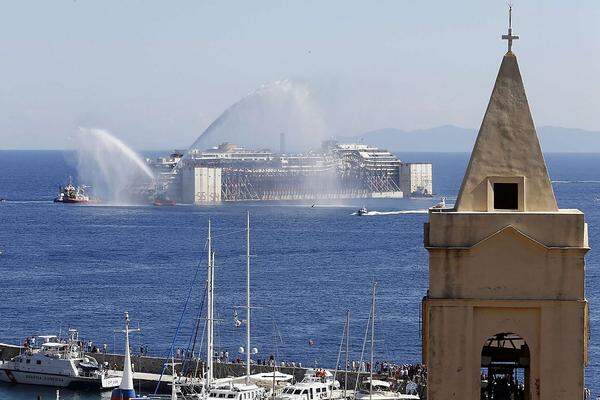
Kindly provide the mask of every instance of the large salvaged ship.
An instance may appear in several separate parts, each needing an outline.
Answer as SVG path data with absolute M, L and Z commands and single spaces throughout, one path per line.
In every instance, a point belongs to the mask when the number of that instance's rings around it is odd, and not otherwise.
M 77 186 L 73 185 L 71 176 L 69 177 L 67 185 L 59 187 L 59 192 L 57 196 L 54 200 L 55 203 L 61 203 L 82 204 L 93 203 L 97 202 L 97 199 L 94 199 L 85 193 L 86 186 Z
M 376 198 L 397 198 L 431 192 L 431 165 L 417 174 L 414 164 L 404 163 L 389 151 L 365 144 L 343 144 L 330 139 L 322 143 L 321 148 L 303 153 L 288 153 L 283 150 L 278 153 L 265 149 L 247 149 L 231 143 L 223 143 L 215 147 L 203 150 L 191 149 L 186 152 L 176 151 L 167 158 L 147 160 L 157 179 L 157 184 L 165 188 L 167 197 L 181 203 L 209 204 L 226 201 L 267 200 L 298 200 Z

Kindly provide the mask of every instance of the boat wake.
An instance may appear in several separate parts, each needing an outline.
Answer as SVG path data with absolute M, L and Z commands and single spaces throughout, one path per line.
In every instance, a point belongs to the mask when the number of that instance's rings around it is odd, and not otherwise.
M 390 215 L 413 214 L 424 214 L 428 212 L 428 210 L 426 209 L 420 209 L 416 210 L 409 210 L 387 211 L 369 211 L 361 215 L 364 216 L 379 216 Z M 355 212 L 350 215 L 359 215 L 359 213 Z
M 3 202 L 13 204 L 43 204 L 41 203 L 53 204 L 53 201 L 51 200 L 6 200 Z

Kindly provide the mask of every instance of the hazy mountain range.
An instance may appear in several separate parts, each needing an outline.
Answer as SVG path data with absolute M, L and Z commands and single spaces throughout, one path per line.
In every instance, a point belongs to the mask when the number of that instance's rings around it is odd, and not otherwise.
M 380 129 L 352 137 L 339 137 L 338 140 L 349 142 L 363 142 L 393 151 L 412 152 L 471 152 L 477 133 L 477 129 L 463 128 L 451 125 L 446 125 L 434 128 L 410 131 L 404 131 L 392 128 Z M 600 152 L 600 132 L 579 129 L 548 126 L 537 127 L 537 130 L 543 151 L 547 153 L 556 152 Z

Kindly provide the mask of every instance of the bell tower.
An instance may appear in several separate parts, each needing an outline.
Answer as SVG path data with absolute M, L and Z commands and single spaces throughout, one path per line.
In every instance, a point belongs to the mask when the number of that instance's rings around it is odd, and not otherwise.
M 558 208 L 530 111 L 516 57 L 512 50 L 513 40 L 518 39 L 512 32 L 510 10 L 508 34 L 501 38 L 508 40 L 508 50 L 503 58 L 454 209 L 431 209 L 424 231 L 424 244 L 429 253 L 429 289 L 423 301 L 423 359 L 428 368 L 428 400 L 477 400 L 483 398 L 508 398 L 506 393 L 520 392 L 526 400 L 584 398 L 584 368 L 587 362 L 588 330 L 588 307 L 584 291 L 584 256 L 589 249 L 587 229 L 583 214 L 580 210 Z

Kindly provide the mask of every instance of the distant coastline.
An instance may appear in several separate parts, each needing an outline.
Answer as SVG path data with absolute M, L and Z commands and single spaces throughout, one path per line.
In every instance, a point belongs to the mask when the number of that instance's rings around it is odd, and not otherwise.
M 471 151 L 476 138 L 478 129 L 472 128 L 465 128 L 452 125 L 446 125 L 427 129 L 407 131 L 391 128 L 380 129 L 349 137 L 337 137 L 341 141 L 347 141 L 362 142 L 384 148 L 394 152 L 454 152 L 459 153 Z M 600 153 L 600 131 L 589 131 L 580 129 L 549 126 L 540 126 L 537 130 L 544 153 Z

